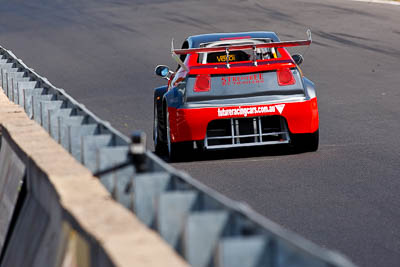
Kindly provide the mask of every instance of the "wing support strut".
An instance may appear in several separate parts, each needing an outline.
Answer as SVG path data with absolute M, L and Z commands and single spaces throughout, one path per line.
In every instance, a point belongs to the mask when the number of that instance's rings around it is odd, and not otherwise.
M 226 56 L 226 65 L 228 69 L 230 68 L 229 59 L 229 48 L 228 46 L 225 50 Z

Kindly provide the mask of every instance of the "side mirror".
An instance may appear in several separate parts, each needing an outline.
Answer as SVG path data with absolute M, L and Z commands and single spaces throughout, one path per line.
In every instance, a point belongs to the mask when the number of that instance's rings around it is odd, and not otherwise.
M 168 66 L 162 65 L 158 65 L 155 69 L 155 74 L 159 76 L 160 76 L 165 79 L 169 79 L 169 77 L 168 77 L 170 73 L 172 73 L 169 68 Z
M 302 55 L 298 54 L 294 54 L 293 56 L 292 54 L 292 57 L 296 64 L 299 65 L 303 63 L 304 59 Z

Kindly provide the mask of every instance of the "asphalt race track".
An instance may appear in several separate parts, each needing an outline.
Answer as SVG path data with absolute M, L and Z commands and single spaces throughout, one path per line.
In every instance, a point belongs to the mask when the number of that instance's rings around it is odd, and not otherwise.
M 192 156 L 187 162 L 173 163 L 176 167 L 186 170 L 194 177 L 234 199 L 246 202 L 256 210 L 278 223 L 321 245 L 344 253 L 360 266 L 400 266 L 400 28 L 400 6 L 334 0 L 276 1 L 242 1 L 220 0 L 214 1 L 78 0 L 0 1 L 0 45 L 10 49 L 29 66 L 58 86 L 64 89 L 102 118 L 108 120 L 118 129 L 127 134 L 136 129 L 143 129 L 151 138 L 153 113 L 152 89 L 165 83 L 152 73 L 156 64 L 168 64 L 176 68 L 169 52 L 172 36 L 178 47 L 187 35 L 215 32 L 269 30 L 277 32 L 282 40 L 303 39 L 307 28 L 312 28 L 314 42 L 308 51 L 304 47 L 296 50 L 304 55 L 303 72 L 317 84 L 320 118 L 320 149 L 315 153 L 292 154 L 282 147 L 239 150 Z

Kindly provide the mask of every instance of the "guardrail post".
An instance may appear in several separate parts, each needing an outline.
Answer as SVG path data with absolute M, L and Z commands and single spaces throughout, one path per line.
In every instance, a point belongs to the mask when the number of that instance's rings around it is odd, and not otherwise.
M 134 210 L 139 219 L 145 224 L 150 227 L 154 229 L 155 227 L 155 222 L 156 200 L 162 192 L 166 191 L 171 180 L 170 174 L 166 172 L 157 173 L 139 174 L 133 179 L 134 183 Z
M 40 104 L 40 110 L 41 124 L 44 129 L 48 132 L 50 132 L 49 123 L 49 115 L 48 111 L 51 110 L 60 110 L 63 105 L 63 101 L 41 101 Z
M 24 109 L 27 114 L 27 115 L 31 120 L 33 117 L 32 97 L 34 94 L 43 95 L 48 91 L 43 88 L 36 88 L 34 89 L 23 89 Z
M 97 150 L 101 148 L 102 147 L 104 147 L 112 145 L 113 137 L 112 135 L 96 135 L 94 136 L 84 136 L 82 137 L 81 146 L 81 161 L 87 168 L 93 172 L 97 171 L 96 160 L 96 156 Z
M 23 81 L 27 81 L 30 79 L 23 76 L 26 74 L 23 72 L 7 72 L 6 76 L 7 78 L 6 85 L 7 95 L 10 100 L 14 101 L 14 88 L 13 90 L 14 81 L 20 80 Z
M 26 82 L 22 81 L 18 81 L 16 84 L 16 94 L 17 96 L 16 103 L 22 107 L 24 107 L 24 99 L 23 90 L 26 89 L 34 89 L 38 83 L 39 82 L 34 81 L 30 81 Z
M 42 125 L 41 114 L 41 102 L 43 101 L 47 101 L 54 100 L 56 96 L 48 94 L 44 95 L 34 94 L 32 96 L 32 103 L 33 119 L 40 125 Z
M 205 267 L 209 266 L 212 256 L 225 227 L 228 222 L 229 215 L 227 211 L 209 211 L 205 212 L 198 212 L 188 215 L 183 237 L 183 253 L 186 260 L 194 267 Z
M 59 143 L 58 136 L 59 138 L 58 131 L 58 118 L 60 117 L 67 118 L 73 115 L 73 109 L 69 108 L 65 108 L 63 109 L 49 109 L 48 112 L 48 124 L 49 132 L 50 136 L 54 139 Z
M 29 77 L 24 77 L 22 78 L 13 78 L 12 81 L 12 101 L 17 104 L 20 104 L 20 87 L 33 88 L 35 87 L 36 83 L 37 82 L 32 82 Z
M 268 247 L 268 239 L 264 236 L 252 236 L 254 237 L 229 238 L 225 238 L 220 241 L 218 245 L 217 250 L 214 261 L 216 267 L 244 267 L 275 266 L 273 263 L 271 252 Z
M 67 130 L 67 149 L 72 155 L 77 160 L 82 162 L 82 138 L 85 136 L 89 136 L 94 135 L 98 133 L 98 125 L 94 124 L 90 124 L 86 125 L 68 125 Z
M 71 126 L 77 126 L 82 125 L 85 120 L 85 116 L 78 116 L 66 117 L 60 116 L 62 117 L 58 117 L 58 137 L 57 141 L 66 149 L 68 150 L 69 148 L 68 131 L 69 131 L 68 127 Z
M 103 184 L 113 196 L 117 200 L 127 208 L 133 209 L 131 193 L 127 191 L 127 187 L 129 187 L 132 182 L 133 177 L 135 173 L 135 169 L 132 164 L 125 166 L 108 173 L 98 176 Z M 119 164 L 126 162 L 129 150 L 127 146 L 121 147 L 112 147 L 100 148 L 97 152 L 97 169 L 102 170 L 108 169 L 113 167 Z
M 179 243 L 180 238 L 185 224 L 186 218 L 189 213 L 193 208 L 197 199 L 198 195 L 197 191 L 179 191 L 177 192 L 168 192 L 160 195 L 158 202 L 157 209 L 156 227 L 160 234 L 166 241 L 168 243 L 180 253 L 182 253 L 182 249 Z
M 5 68 L 3 66 L 1 69 L 1 86 L 4 92 L 6 93 L 4 84 L 6 72 L 7 72 Z

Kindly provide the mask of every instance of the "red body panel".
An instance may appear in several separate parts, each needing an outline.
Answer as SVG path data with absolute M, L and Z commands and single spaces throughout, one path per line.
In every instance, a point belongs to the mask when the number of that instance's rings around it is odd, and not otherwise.
M 317 98 L 314 98 L 307 101 L 269 104 L 263 105 L 241 106 L 217 107 L 198 108 L 184 109 L 168 108 L 171 138 L 171 142 L 176 142 L 200 140 L 204 140 L 206 133 L 208 123 L 214 120 L 245 117 L 280 115 L 286 119 L 290 132 L 294 134 L 301 133 L 313 133 L 318 129 L 319 125 Z

